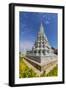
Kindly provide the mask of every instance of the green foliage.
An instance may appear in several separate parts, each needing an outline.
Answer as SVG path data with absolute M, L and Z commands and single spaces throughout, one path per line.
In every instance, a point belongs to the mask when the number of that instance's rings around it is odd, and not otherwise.
M 36 77 L 36 74 L 32 69 L 28 68 L 28 67 L 24 62 L 23 60 L 25 59 L 21 58 L 20 57 L 19 68 L 19 78 L 27 78 L 32 77 Z
M 23 56 L 21 59 L 20 57 L 19 64 L 19 78 L 25 78 L 36 77 L 40 77 L 38 76 L 37 75 L 32 69 L 28 67 L 24 61 L 24 60 Z M 54 67 L 52 71 L 51 71 L 47 74 L 43 73 L 43 74 L 39 76 L 42 77 L 46 77 L 53 76 L 57 76 L 58 74 L 58 66 Z

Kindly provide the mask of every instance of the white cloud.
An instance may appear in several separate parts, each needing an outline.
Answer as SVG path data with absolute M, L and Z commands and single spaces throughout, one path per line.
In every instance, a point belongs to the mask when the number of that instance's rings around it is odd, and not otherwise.
M 22 41 L 24 42 L 20 42 L 19 47 L 19 48 L 21 52 L 26 52 L 27 50 L 31 50 L 33 45 L 33 42 L 31 41 Z

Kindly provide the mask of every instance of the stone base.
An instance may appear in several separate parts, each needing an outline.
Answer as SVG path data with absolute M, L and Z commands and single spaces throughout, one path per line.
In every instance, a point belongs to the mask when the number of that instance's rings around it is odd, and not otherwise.
M 40 63 L 35 60 L 32 59 L 28 57 L 24 57 L 26 61 L 27 61 L 33 66 L 40 71 L 40 74 L 44 73 L 48 74 L 47 73 L 51 71 L 49 70 L 51 70 L 58 64 L 57 57 L 58 56 L 53 56 L 55 57 L 41 57 L 42 62 Z M 37 58 L 37 57 L 36 56 L 36 58 Z M 38 57 L 38 59 L 39 59 L 39 58 Z

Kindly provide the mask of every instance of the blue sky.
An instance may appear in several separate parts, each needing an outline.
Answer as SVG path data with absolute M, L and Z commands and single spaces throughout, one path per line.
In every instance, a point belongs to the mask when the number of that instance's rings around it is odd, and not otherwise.
M 57 37 L 58 29 L 58 25 L 57 27 L 58 23 L 58 20 L 57 22 L 58 18 L 57 13 L 45 13 L 31 12 L 20 12 L 19 15 L 19 32 L 20 30 L 19 37 L 19 50 L 23 52 L 27 50 L 31 49 L 37 37 L 37 34 L 40 29 L 41 22 L 42 22 L 44 29 L 44 31 L 48 39 L 50 45 L 53 47 L 57 48 L 58 47 L 57 43 L 57 39 L 58 35 Z

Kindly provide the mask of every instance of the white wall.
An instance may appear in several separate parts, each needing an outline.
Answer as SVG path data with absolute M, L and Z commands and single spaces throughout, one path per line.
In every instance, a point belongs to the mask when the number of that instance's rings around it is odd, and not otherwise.
M 7 85 L 8 83 L 8 24 L 9 26 L 8 17 L 8 4 L 12 2 L 14 2 L 17 3 L 15 2 L 22 3 L 30 3 L 34 4 L 32 3 L 36 4 L 34 3 L 39 4 L 44 4 L 59 5 L 65 5 L 66 7 L 65 2 L 66 0 L 0 0 L 0 90 L 4 90 L 7 89 L 11 90 L 12 88 Z M 24 87 L 14 88 L 12 89 L 18 90 L 18 89 L 22 90 L 22 89 L 26 90 L 27 89 L 32 90 L 30 89 L 35 90 L 36 89 L 37 90 L 41 90 L 39 89 L 44 90 L 51 90 L 49 89 L 54 90 L 55 88 L 55 90 L 59 89 L 57 90 L 63 90 L 61 89 L 65 90 L 66 84 L 60 85 L 62 84 L 58 85 L 52 85 L 38 86 Z

